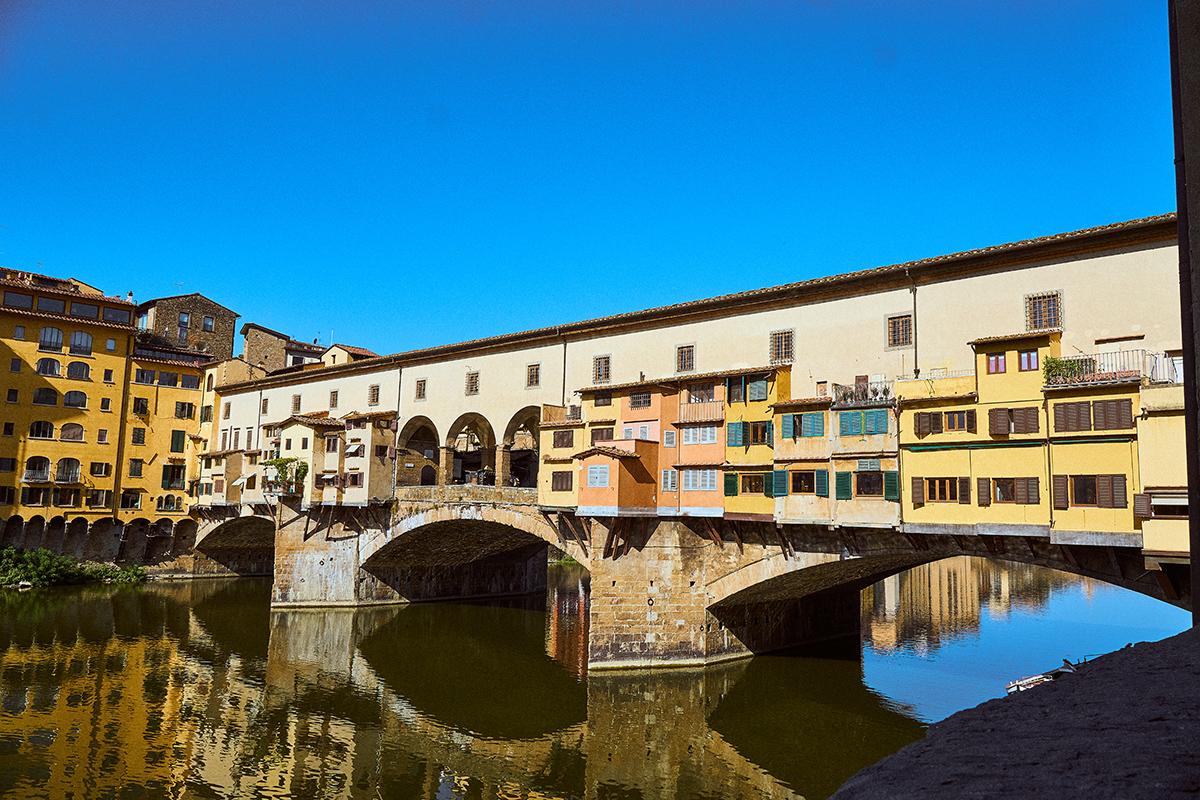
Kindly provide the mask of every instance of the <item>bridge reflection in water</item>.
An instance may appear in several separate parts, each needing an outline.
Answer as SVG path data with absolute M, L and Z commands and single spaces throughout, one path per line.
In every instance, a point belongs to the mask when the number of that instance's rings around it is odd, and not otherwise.
M 865 687 L 860 660 L 765 656 L 702 670 L 586 674 L 586 572 L 554 567 L 544 613 L 538 602 L 269 611 L 269 584 L 251 579 L 151 585 L 141 589 L 0 593 L 0 790 L 22 796 L 477 798 L 784 798 L 825 796 L 855 771 L 922 735 L 918 714 Z M 1003 582 L 1008 604 L 1044 602 L 1056 586 L 1081 583 L 1069 575 L 1010 581 L 968 559 L 956 559 L 909 573 L 868 593 L 864 603 L 870 646 L 881 650 L 921 640 L 925 649 L 977 625 L 982 593 L 996 603 L 993 588 Z

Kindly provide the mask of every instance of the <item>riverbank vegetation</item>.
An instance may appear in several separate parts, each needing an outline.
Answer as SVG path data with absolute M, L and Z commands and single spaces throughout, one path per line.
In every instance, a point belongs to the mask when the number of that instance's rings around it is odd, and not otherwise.
M 146 579 L 146 570 L 140 566 L 118 566 L 113 564 L 81 561 L 43 549 L 23 551 L 4 547 L 0 552 L 0 587 L 40 587 L 56 585 L 96 583 L 140 583 Z

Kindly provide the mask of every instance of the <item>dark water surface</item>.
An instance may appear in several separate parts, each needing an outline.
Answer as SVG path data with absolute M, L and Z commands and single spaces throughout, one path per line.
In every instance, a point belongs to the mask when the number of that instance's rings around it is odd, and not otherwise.
M 1185 613 L 1131 593 L 1042 569 L 959 558 L 910 571 L 864 592 L 862 654 L 857 660 L 769 655 L 706 670 L 585 674 L 586 574 L 554 566 L 547 601 L 271 612 L 268 582 L 250 579 L 164 584 L 131 589 L 79 589 L 0 593 L 0 792 L 13 797 L 239 797 L 696 799 L 825 797 L 852 773 L 922 736 L 925 724 L 1003 692 L 1004 681 L 1135 640 L 1163 638 L 1186 627 Z

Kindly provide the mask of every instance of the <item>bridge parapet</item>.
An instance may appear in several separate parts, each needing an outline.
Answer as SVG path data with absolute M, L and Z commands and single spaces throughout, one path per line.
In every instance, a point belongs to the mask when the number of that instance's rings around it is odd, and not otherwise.
M 418 486 L 397 487 L 395 494 L 397 501 L 401 503 L 464 504 L 496 504 L 537 506 L 537 489 L 533 488 L 463 484 L 450 485 Z

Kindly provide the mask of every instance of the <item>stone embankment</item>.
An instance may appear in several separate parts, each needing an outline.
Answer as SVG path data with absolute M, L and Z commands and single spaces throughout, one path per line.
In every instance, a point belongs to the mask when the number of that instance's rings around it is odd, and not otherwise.
M 1156 800 L 1200 797 L 1200 630 L 1194 629 L 1159 642 L 1142 643 L 1094 660 L 1078 673 L 1014 696 L 993 700 L 954 715 L 930 727 L 925 738 L 853 776 L 834 796 L 837 800 L 893 800 L 897 798 L 1088 798 L 1152 798 Z

